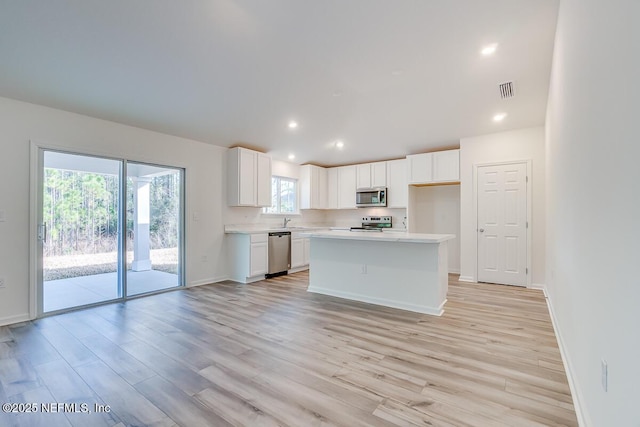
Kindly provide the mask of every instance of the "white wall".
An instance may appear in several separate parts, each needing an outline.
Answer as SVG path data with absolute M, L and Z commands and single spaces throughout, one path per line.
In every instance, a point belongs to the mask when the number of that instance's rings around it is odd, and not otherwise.
M 186 168 L 186 253 L 187 257 L 186 274 L 187 284 L 200 284 L 222 279 L 227 277 L 222 216 L 223 208 L 220 201 L 226 199 L 223 177 L 226 163 L 225 149 L 210 145 L 31 104 L 0 98 L 0 168 L 2 175 L 0 182 L 0 210 L 6 210 L 6 222 L 0 222 L 0 276 L 5 277 L 6 289 L 0 289 L 0 324 L 27 319 L 29 310 L 29 289 L 30 139 L 75 152 L 82 152 Z M 194 211 L 199 213 L 199 222 L 191 221 Z M 208 261 L 201 261 L 204 255 Z
M 640 426 L 640 331 L 640 281 L 635 270 L 640 260 L 640 204 L 638 200 L 640 176 L 640 86 L 637 82 L 640 71 L 640 27 L 637 22 L 640 12 L 640 3 L 636 0 L 563 0 L 560 5 L 546 123 L 548 183 L 547 216 L 547 289 L 562 350 L 566 359 L 584 426 Z M 609 385 L 606 393 L 601 384 L 601 359 L 609 363 Z
M 296 179 L 300 179 L 300 165 L 288 162 L 276 160 L 272 160 L 272 175 Z
M 532 192 L 532 217 L 529 224 L 531 229 L 532 241 L 532 263 L 531 270 L 533 286 L 543 286 L 545 279 L 545 138 L 543 126 L 462 139 L 460 143 L 461 213 L 461 223 L 460 238 L 461 254 L 460 263 L 462 279 L 475 281 L 477 260 L 476 231 L 473 207 L 473 165 L 521 160 L 532 160 L 532 174 L 529 181 Z
M 438 186 L 410 187 L 409 195 L 411 208 L 409 218 L 411 224 L 410 231 L 420 233 L 445 234 L 454 234 L 457 238 L 447 241 L 449 273 L 460 273 L 460 185 L 442 185 Z

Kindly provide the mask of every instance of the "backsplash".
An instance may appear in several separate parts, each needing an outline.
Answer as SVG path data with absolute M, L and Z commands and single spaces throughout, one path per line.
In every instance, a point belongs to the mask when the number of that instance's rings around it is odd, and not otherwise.
M 329 225 L 337 227 L 343 227 L 360 226 L 362 221 L 362 217 L 369 216 L 391 216 L 393 228 L 405 229 L 403 222 L 406 215 L 406 209 L 372 208 L 360 208 L 358 209 L 334 210 L 326 211 L 326 220 Z
M 360 226 L 364 216 L 391 216 L 392 220 L 393 228 L 405 229 L 403 222 L 406 216 L 406 209 L 370 208 L 349 209 L 337 210 L 302 210 L 300 214 L 296 215 L 268 215 L 262 214 L 262 209 L 258 208 L 245 207 L 227 207 L 224 224 L 229 225 L 258 225 L 277 226 L 282 224 L 285 216 L 291 218 L 290 226 L 318 226 L 343 227 Z
M 258 225 L 277 226 L 282 224 L 284 217 L 291 218 L 290 226 L 313 225 L 323 226 L 328 225 L 325 216 L 325 211 L 319 210 L 302 210 L 300 214 L 292 215 L 275 215 L 263 214 L 261 208 L 241 207 L 227 207 L 224 224 L 228 225 L 232 224 L 237 225 L 245 224 L 246 225 Z

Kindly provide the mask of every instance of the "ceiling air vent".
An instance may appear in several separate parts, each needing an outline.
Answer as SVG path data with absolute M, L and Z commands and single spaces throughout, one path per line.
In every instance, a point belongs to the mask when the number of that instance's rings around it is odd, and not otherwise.
M 513 82 L 509 81 L 511 82 L 507 82 L 500 84 L 499 85 L 500 95 L 501 99 L 506 99 L 514 97 L 514 89 Z

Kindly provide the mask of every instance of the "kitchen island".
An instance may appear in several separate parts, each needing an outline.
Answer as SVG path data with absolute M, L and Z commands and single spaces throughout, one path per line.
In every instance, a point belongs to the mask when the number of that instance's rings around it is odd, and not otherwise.
M 333 230 L 305 233 L 311 238 L 310 251 L 310 274 L 308 291 L 343 298 L 433 315 L 442 315 L 448 288 L 448 274 L 447 241 L 456 237 L 449 234 L 429 234 L 398 232 L 358 232 Z

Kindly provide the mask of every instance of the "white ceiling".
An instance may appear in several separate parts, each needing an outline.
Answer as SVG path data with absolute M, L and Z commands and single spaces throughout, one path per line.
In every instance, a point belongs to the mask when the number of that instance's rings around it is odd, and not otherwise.
M 93 1 L 81 0 L 24 0 L 0 2 L 0 95 L 223 146 L 242 145 L 268 152 L 276 158 L 286 160 L 288 153 L 296 153 L 296 162 L 334 165 L 402 157 L 407 154 L 457 146 L 461 137 L 544 124 L 558 0 L 126 0 Z M 509 80 L 515 81 L 516 97 L 501 101 L 497 85 Z M 484 58 L 478 51 L 487 43 L 499 43 L 495 55 Z M 509 116 L 500 124 L 492 122 L 492 115 L 503 110 Z M 300 125 L 294 132 L 286 126 L 292 118 Z M 345 141 L 343 151 L 332 146 L 337 139 Z

